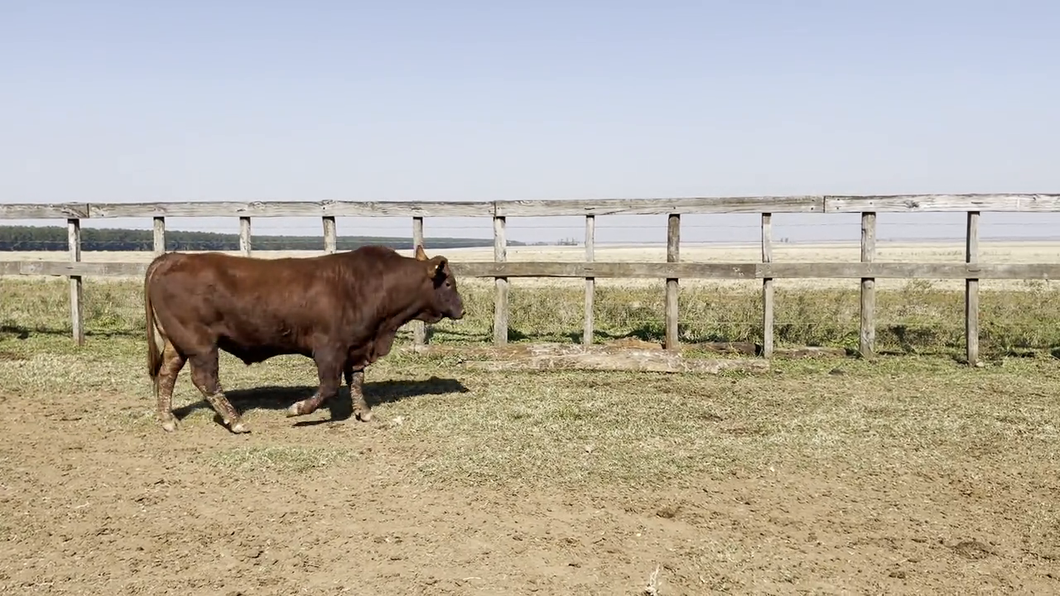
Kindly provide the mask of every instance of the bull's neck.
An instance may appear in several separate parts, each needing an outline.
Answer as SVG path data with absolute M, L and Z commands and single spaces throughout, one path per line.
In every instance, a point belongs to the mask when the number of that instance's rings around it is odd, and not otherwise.
M 389 312 L 387 317 L 391 328 L 395 330 L 413 320 L 426 311 L 429 303 L 427 300 L 417 295 L 412 301 L 399 304 Z

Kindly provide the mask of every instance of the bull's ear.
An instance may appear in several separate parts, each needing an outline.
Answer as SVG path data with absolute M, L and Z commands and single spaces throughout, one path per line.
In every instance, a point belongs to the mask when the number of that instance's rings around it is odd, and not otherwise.
M 448 263 L 447 258 L 443 256 L 435 256 L 429 260 L 427 270 L 428 277 L 433 279 L 443 275 Z
M 416 245 L 415 250 L 415 259 L 423 261 L 429 260 L 424 250 L 422 245 Z

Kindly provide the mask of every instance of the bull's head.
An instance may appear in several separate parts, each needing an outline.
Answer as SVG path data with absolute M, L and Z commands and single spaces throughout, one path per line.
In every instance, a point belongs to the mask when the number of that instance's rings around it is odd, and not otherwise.
M 415 249 L 415 258 L 426 265 L 425 274 L 430 283 L 431 289 L 426 316 L 417 317 L 428 323 L 437 323 L 443 316 L 457 321 L 464 316 L 464 310 L 462 298 L 458 292 L 456 280 L 449 266 L 447 258 L 443 256 L 428 258 L 421 245 L 417 245 Z

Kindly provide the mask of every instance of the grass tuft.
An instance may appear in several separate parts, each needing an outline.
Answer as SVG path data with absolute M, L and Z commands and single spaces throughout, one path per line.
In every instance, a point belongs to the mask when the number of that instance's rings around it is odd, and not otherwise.
M 210 452 L 208 460 L 211 465 L 230 471 L 245 473 L 267 471 L 286 473 L 303 473 L 347 462 L 353 455 L 352 451 L 339 448 L 287 445 L 269 445 L 226 449 Z

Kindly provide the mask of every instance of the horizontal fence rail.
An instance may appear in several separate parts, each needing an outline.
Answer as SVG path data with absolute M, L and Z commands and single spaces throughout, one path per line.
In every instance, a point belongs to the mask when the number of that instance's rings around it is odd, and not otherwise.
M 773 279 L 886 279 L 989 280 L 1060 279 L 1060 264 L 916 263 L 897 262 L 829 263 L 639 263 L 598 261 L 590 263 L 560 262 L 527 262 L 453 261 L 450 265 L 455 275 L 462 277 L 485 278 L 570 278 L 621 279 L 713 279 L 736 280 Z M 119 262 L 10 261 L 0 261 L 0 275 L 111 277 L 143 276 L 149 263 Z
M 305 201 L 0 204 L 0 220 L 58 219 L 67 221 L 70 261 L 0 261 L 0 276 L 27 275 L 64 276 L 70 279 L 70 303 L 73 334 L 78 345 L 84 342 L 82 283 L 83 277 L 116 277 L 143 276 L 148 263 L 81 261 L 81 221 L 86 219 L 153 218 L 153 254 L 165 253 L 166 217 L 237 217 L 239 221 L 239 253 L 252 257 L 252 218 L 321 217 L 323 232 L 323 253 L 335 253 L 337 244 L 336 217 L 411 217 L 413 243 L 423 243 L 424 217 L 489 217 L 494 221 L 494 260 L 490 262 L 452 262 L 455 275 L 495 279 L 494 343 L 501 345 L 508 341 L 508 278 L 532 277 L 584 279 L 586 284 L 584 343 L 593 343 L 593 295 L 596 279 L 619 278 L 665 279 L 665 348 L 678 349 L 678 296 L 680 279 L 762 280 L 763 310 L 763 356 L 770 357 L 773 351 L 774 280 L 798 278 L 861 279 L 861 312 L 860 355 L 874 357 L 876 279 L 957 279 L 966 281 L 965 314 L 968 364 L 978 362 L 978 280 L 1060 279 L 1060 264 L 986 264 L 978 261 L 979 221 L 981 212 L 1060 212 L 1060 194 L 1021 193 L 1011 194 L 973 194 L 763 196 L 577 200 L 525 200 L 474 202 L 445 202 Z M 876 215 L 880 213 L 963 212 L 967 214 L 965 263 L 895 263 L 876 260 Z M 861 213 L 861 261 L 848 263 L 778 263 L 773 260 L 772 215 L 776 213 Z M 697 263 L 680 261 L 681 215 L 761 213 L 761 263 Z M 506 222 L 508 217 L 536 217 L 583 216 L 585 220 L 585 262 L 508 262 L 507 257 Z M 594 260 L 596 215 L 668 215 L 666 261 L 658 263 L 604 262 Z M 421 345 L 428 341 L 425 326 L 417 321 L 413 326 L 414 343 Z
M 489 217 L 619 215 L 781 213 L 944 212 L 1060 212 L 1060 194 L 981 194 L 763 196 L 581 200 L 520 200 L 484 202 L 326 201 L 185 202 L 125 203 L 26 203 L 0 204 L 0 219 L 85 219 L 147 217 L 407 217 Z

